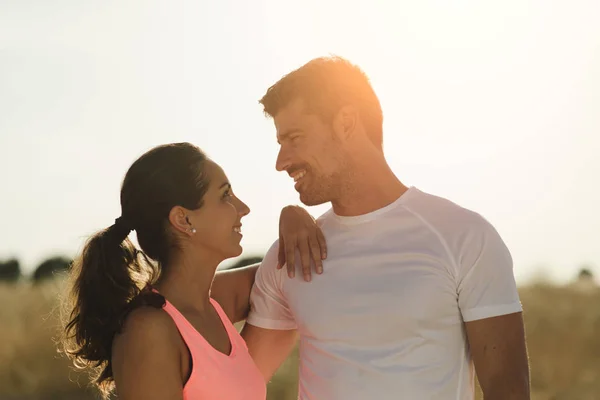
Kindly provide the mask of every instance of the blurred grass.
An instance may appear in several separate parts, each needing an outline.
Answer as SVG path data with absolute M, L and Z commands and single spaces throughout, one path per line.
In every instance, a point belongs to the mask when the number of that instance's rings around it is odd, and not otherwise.
M 58 303 L 57 299 L 64 286 L 63 280 L 55 280 L 34 285 L 29 283 L 7 284 L 0 283 L 0 302 L 3 306 L 0 312 L 0 400 L 50 400 L 59 399 L 63 400 L 93 398 L 89 396 L 93 391 L 85 389 L 88 381 L 87 376 L 69 369 L 70 364 L 65 358 L 58 354 L 54 343 L 59 325 L 57 310 Z M 78 387 L 77 382 L 81 382 Z
M 597 290 L 583 291 L 568 287 L 557 287 L 545 284 L 539 284 L 521 288 L 521 296 L 524 307 L 531 371 L 532 399 L 537 400 L 585 400 L 600 399 L 600 294 Z M 56 310 L 58 296 L 64 288 L 64 282 L 59 279 L 37 285 L 27 283 L 11 284 L 0 284 L 0 302 L 3 306 L 0 312 L 0 400 L 83 400 L 97 398 L 87 386 L 86 376 L 71 369 L 68 361 L 57 353 L 52 339 L 56 336 L 58 322 Z M 297 376 L 297 352 L 294 352 L 280 369 L 269 386 L 269 400 L 290 400 L 296 398 Z

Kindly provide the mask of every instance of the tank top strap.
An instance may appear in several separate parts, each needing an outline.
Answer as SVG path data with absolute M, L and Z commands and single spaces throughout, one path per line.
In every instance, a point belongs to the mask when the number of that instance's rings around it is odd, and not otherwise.
M 236 353 L 241 341 L 242 347 L 246 347 L 245 343 L 231 322 L 218 302 L 212 298 L 209 299 L 211 304 L 217 313 L 225 329 L 231 345 L 231 352 L 227 355 L 216 350 L 197 330 L 181 312 L 171 303 L 165 297 L 165 304 L 162 309 L 169 314 L 173 320 L 181 334 L 188 348 L 192 345 L 197 346 L 199 345 L 211 353 L 218 353 L 219 356 L 230 357 L 234 357 Z M 153 292 L 160 294 L 156 289 L 152 288 Z
M 189 348 L 192 343 L 198 344 L 198 336 L 202 336 L 197 331 L 179 310 L 172 305 L 169 301 L 165 299 L 165 304 L 162 309 L 171 317 L 180 333 L 184 341 Z
M 214 308 L 217 312 L 227 332 L 231 342 L 232 346 L 237 347 L 241 342 L 245 348 L 245 343 L 241 337 L 237 330 L 221 306 L 216 300 L 211 297 L 210 301 Z

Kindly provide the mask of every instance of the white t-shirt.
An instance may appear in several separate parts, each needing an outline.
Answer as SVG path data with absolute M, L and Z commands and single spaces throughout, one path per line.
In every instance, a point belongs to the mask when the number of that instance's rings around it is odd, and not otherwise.
M 297 329 L 300 335 L 299 398 L 305 400 L 474 399 L 474 374 L 463 322 L 522 311 L 515 281 L 510 253 L 496 231 L 484 218 L 445 199 L 428 194 L 412 187 L 392 204 L 368 214 L 343 218 L 330 210 L 318 219 L 327 241 L 328 254 L 322 275 L 313 274 L 312 282 L 305 282 L 299 272 L 294 279 L 287 278 L 286 269 L 276 270 L 278 243 L 272 246 L 258 270 L 251 296 L 251 310 L 247 323 L 267 329 Z

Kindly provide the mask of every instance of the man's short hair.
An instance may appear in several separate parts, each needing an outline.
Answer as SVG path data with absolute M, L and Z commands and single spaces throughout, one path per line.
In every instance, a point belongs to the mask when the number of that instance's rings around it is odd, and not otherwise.
M 263 105 L 265 114 L 272 118 L 276 116 L 278 112 L 292 101 L 300 98 L 304 100 L 309 110 L 319 116 L 326 122 L 332 122 L 334 116 L 343 106 L 351 105 L 356 108 L 369 137 L 378 147 L 382 147 L 383 114 L 379 100 L 373 89 L 367 76 L 360 68 L 342 57 L 333 56 L 316 58 L 286 75 L 268 89 L 266 93 L 259 102 Z

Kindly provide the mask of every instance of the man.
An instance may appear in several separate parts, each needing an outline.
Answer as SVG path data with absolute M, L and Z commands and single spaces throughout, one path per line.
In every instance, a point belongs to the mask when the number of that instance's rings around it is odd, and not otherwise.
M 324 272 L 307 283 L 299 276 L 294 277 L 294 254 L 287 254 L 289 280 L 277 265 L 279 251 L 277 242 L 272 246 L 258 270 L 251 296 L 251 310 L 243 334 L 252 355 L 268 381 L 300 338 L 300 373 L 299 396 L 301 400 L 474 399 L 474 376 L 476 372 L 486 399 L 529 399 L 529 373 L 521 306 L 514 278 L 510 253 L 494 228 L 482 217 L 447 200 L 402 184 L 387 165 L 382 148 L 382 111 L 377 97 L 363 71 L 342 58 L 316 58 L 271 86 L 261 101 L 266 114 L 273 118 L 280 147 L 275 168 L 289 173 L 304 205 L 315 205 L 330 202 L 333 207 L 317 220 L 327 240 L 327 259 L 323 262 Z

